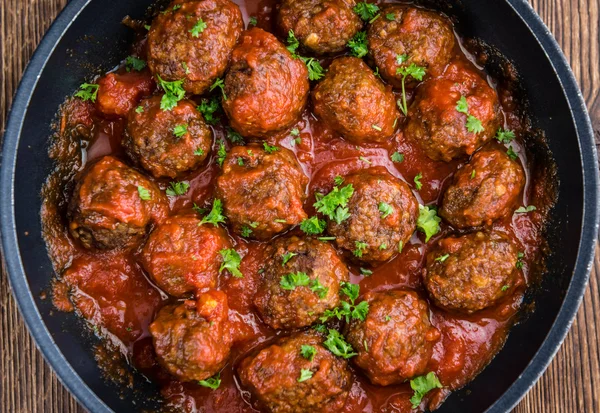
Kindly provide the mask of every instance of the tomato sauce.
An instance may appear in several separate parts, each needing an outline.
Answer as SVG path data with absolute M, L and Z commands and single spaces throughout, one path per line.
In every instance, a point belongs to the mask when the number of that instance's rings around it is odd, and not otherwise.
M 249 394 L 242 390 L 235 378 L 235 367 L 246 354 L 279 334 L 262 323 L 251 303 L 259 280 L 265 243 L 246 240 L 230 233 L 235 249 L 244 257 L 240 268 L 245 278 L 235 278 L 222 274 L 219 287 L 228 295 L 234 342 L 231 359 L 221 373 L 222 385 L 215 391 L 190 383 L 181 383 L 169 376 L 156 362 L 148 329 L 159 308 L 175 300 L 159 290 L 145 274 L 138 263 L 139 248 L 132 251 L 92 252 L 83 249 L 71 239 L 66 228 L 65 209 L 73 181 L 87 163 L 109 154 L 126 159 L 120 143 L 125 123 L 124 118 L 103 118 L 90 103 L 71 98 L 62 107 L 51 154 L 57 160 L 57 168 L 42 191 L 44 200 L 42 214 L 44 233 L 57 274 L 54 284 L 54 303 L 58 309 L 77 312 L 108 345 L 115 346 L 132 366 L 158 384 L 161 394 L 169 404 L 186 411 L 227 412 L 255 411 Z M 451 391 L 462 387 L 476 376 L 502 347 L 511 326 L 516 322 L 525 289 L 530 283 L 529 266 L 540 259 L 546 206 L 538 204 L 538 210 L 528 214 L 514 214 L 494 223 L 494 228 L 512 238 L 525 254 L 523 273 L 526 282 L 498 306 L 469 315 L 456 315 L 431 307 L 432 324 L 440 330 L 441 338 L 435 346 L 428 370 L 436 373 L 445 388 L 429 392 L 421 405 L 421 409 L 438 407 Z M 309 106 L 295 126 L 300 132 L 299 136 L 283 133 L 267 139 L 268 143 L 285 147 L 294 152 L 310 181 L 305 209 L 309 216 L 314 214 L 314 191 L 330 191 L 335 176 L 378 164 L 409 184 L 421 204 L 437 203 L 453 174 L 461 165 L 460 161 L 434 162 L 401 133 L 404 118 L 400 118 L 396 135 L 383 145 L 358 147 L 344 140 L 315 117 Z M 350 263 L 351 281 L 360 285 L 361 294 L 374 290 L 409 288 L 419 291 L 426 297 L 420 275 L 429 246 L 450 232 L 442 222 L 442 231 L 426 244 L 422 233 L 416 232 L 400 254 L 392 260 L 371 269 L 373 275 L 363 276 L 358 266 Z M 412 391 L 407 383 L 383 387 L 372 385 L 358 370 L 353 370 L 355 381 L 343 412 L 410 411 Z M 214 183 L 220 169 L 214 160 L 218 145 L 222 140 L 230 148 L 225 124 L 213 127 L 214 136 L 213 151 L 207 165 L 181 179 L 189 182 L 190 188 L 186 195 L 170 198 L 171 213 L 197 205 L 205 208 L 212 203 Z M 518 139 L 513 144 L 528 178 L 520 207 L 551 198 L 541 193 L 534 193 L 531 178 L 536 165 L 529 161 L 522 140 L 527 126 L 509 92 L 491 82 L 500 95 L 506 127 L 516 131 Z M 246 22 L 252 16 L 257 18 L 258 26 L 267 30 L 272 29 L 273 0 L 239 1 Z M 454 57 L 479 71 L 473 57 L 457 45 Z M 142 50 L 145 33 L 140 32 L 132 50 Z M 404 162 L 396 163 L 389 158 L 395 151 L 404 155 Z M 414 177 L 421 173 L 422 190 L 415 190 Z M 158 180 L 162 190 L 169 184 L 168 180 Z M 129 74 L 121 67 L 115 71 L 124 76 Z M 147 82 L 147 77 L 137 75 L 140 82 Z M 408 90 L 409 105 L 414 90 Z M 495 141 L 489 144 L 506 149 Z M 221 121 L 226 121 L 225 114 L 220 112 Z M 325 67 L 332 59 L 322 61 Z

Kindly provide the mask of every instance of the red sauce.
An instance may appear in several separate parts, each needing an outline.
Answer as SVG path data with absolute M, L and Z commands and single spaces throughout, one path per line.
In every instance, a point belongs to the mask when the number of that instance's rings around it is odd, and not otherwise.
M 241 268 L 244 278 L 238 279 L 225 276 L 220 280 L 220 287 L 228 296 L 235 343 L 230 361 L 221 373 L 222 385 L 215 391 L 190 383 L 179 383 L 157 365 L 147 327 L 160 307 L 173 300 L 157 289 L 145 275 L 137 262 L 137 252 L 94 253 L 84 250 L 71 240 L 65 228 L 64 205 L 68 198 L 62 180 L 51 177 L 44 189 L 44 205 L 42 213 L 49 250 L 58 274 L 54 289 L 54 299 L 57 308 L 67 311 L 74 309 L 93 326 L 97 334 L 119 348 L 133 366 L 159 384 L 162 394 L 170 403 L 187 411 L 228 412 L 253 411 L 248 395 L 237 384 L 233 370 L 243 356 L 277 334 L 259 320 L 251 304 L 261 266 L 264 243 L 247 241 L 231 234 L 236 249 L 243 257 Z M 379 164 L 414 187 L 413 179 L 421 172 L 422 190 L 413 192 L 422 204 L 437 203 L 448 180 L 460 165 L 458 161 L 448 163 L 431 161 L 418 147 L 398 133 L 384 145 L 357 147 L 343 140 L 312 115 L 309 106 L 296 126 L 300 131 L 301 143 L 294 142 L 294 137 L 286 133 L 270 138 L 269 143 L 286 147 L 295 153 L 310 180 L 308 191 L 311 195 L 317 189 L 330 190 L 334 176 Z M 524 291 L 522 287 L 498 306 L 467 316 L 453 315 L 432 307 L 432 324 L 442 332 L 428 369 L 435 372 L 446 388 L 430 392 L 420 406 L 434 408 L 453 390 L 463 386 L 477 375 L 501 348 L 518 312 Z M 114 154 L 125 159 L 120 143 L 125 119 L 102 117 L 93 106 L 75 99 L 64 104 L 58 138 L 66 142 L 79 125 L 92 126 L 89 141 L 83 140 L 85 150 L 81 165 L 108 154 Z M 352 282 L 360 284 L 362 294 L 372 290 L 383 290 L 403 287 L 422 291 L 421 272 L 428 246 L 449 232 L 442 223 L 442 231 L 426 245 L 423 234 L 415 233 L 403 252 L 393 260 L 372 269 L 373 275 L 364 278 L 356 266 L 350 265 Z M 412 391 L 407 383 L 385 387 L 374 386 L 356 370 L 355 381 L 343 412 L 382 411 L 409 411 Z M 510 216 L 495 223 L 494 228 L 512 237 L 525 255 L 524 277 L 529 281 L 529 266 L 539 258 L 544 224 L 543 207 L 536 212 Z M 226 140 L 224 126 L 214 127 L 215 141 L 211 163 L 186 177 L 191 189 L 183 196 L 171 198 L 171 213 L 196 205 L 208 206 L 212 198 L 214 183 L 219 170 L 214 158 L 219 140 Z M 249 1 L 238 0 L 246 19 L 256 15 L 259 28 L 271 29 L 273 0 Z M 525 127 L 515 112 L 515 104 L 505 90 L 499 90 L 507 127 L 522 133 Z M 524 147 L 517 141 L 515 145 L 529 180 L 532 175 Z M 59 165 L 66 163 L 65 157 L 74 155 L 68 144 L 55 150 Z M 472 58 L 457 46 L 456 58 L 473 67 Z M 122 76 L 131 76 L 130 82 L 148 82 L 147 78 L 128 73 L 122 68 L 117 71 Z M 528 181 L 521 205 L 529 205 L 533 185 Z M 308 215 L 314 214 L 314 197 L 310 196 L 304 205 Z M 396 151 L 405 155 L 403 163 L 393 163 L 389 156 Z M 139 48 L 145 41 L 141 35 L 132 49 Z M 169 181 L 159 181 L 161 188 L 165 189 Z M 409 90 L 409 103 L 414 93 Z

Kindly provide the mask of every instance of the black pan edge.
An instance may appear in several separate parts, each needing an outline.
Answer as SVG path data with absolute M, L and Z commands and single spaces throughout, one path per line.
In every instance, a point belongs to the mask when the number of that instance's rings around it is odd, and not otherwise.
M 506 0 L 526 24 L 535 38 L 550 60 L 566 96 L 577 131 L 583 174 L 584 204 L 580 242 L 577 259 L 572 278 L 562 306 L 552 327 L 543 344 L 522 374 L 511 386 L 486 412 L 492 413 L 510 411 L 540 377 L 558 350 L 572 323 L 583 296 L 593 262 L 595 244 L 598 234 L 599 175 L 594 135 L 583 98 L 568 64 L 558 45 L 547 28 L 526 0 Z M 5 132 L 2 152 L 0 176 L 0 225 L 2 236 L 2 247 L 7 266 L 9 279 L 14 296 L 30 332 L 43 355 L 61 381 L 85 408 L 96 413 L 112 411 L 87 386 L 71 367 L 56 345 L 50 333 L 43 322 L 26 279 L 18 245 L 14 212 L 14 180 L 17 150 L 22 127 L 31 96 L 37 84 L 38 76 L 43 70 L 55 46 L 75 19 L 91 0 L 72 0 L 59 15 L 42 40 L 26 69 L 14 99 Z

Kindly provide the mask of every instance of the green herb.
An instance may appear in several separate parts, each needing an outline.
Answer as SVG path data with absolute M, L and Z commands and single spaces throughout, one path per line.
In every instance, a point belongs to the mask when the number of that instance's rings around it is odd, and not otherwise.
M 415 185 L 417 190 L 421 190 L 422 189 L 422 185 L 421 181 L 420 181 L 422 177 L 422 173 L 419 172 L 415 177 L 414 180 Z
M 440 230 L 439 222 L 441 222 L 441 218 L 437 216 L 437 212 L 435 208 L 431 208 L 427 206 L 419 205 L 419 216 L 417 222 L 417 229 L 422 232 L 426 235 L 426 242 L 428 242 L 431 237 L 437 234 Z
M 325 322 L 334 317 L 340 320 L 344 319 L 348 323 L 352 319 L 357 319 L 363 321 L 365 320 L 368 313 L 369 307 L 368 302 L 363 301 L 356 306 L 355 301 L 358 297 L 360 289 L 359 285 L 345 282 L 341 283 L 341 292 L 349 298 L 351 302 L 342 301 L 340 305 L 332 310 L 326 310 L 320 318 L 320 322 Z
M 280 223 L 287 224 L 287 220 L 285 219 L 281 219 L 277 218 L 279 219 L 274 219 L 275 224 L 276 223 Z
M 307 274 L 303 272 L 299 272 L 295 273 L 290 273 L 283 276 L 280 281 L 280 285 L 282 289 L 287 290 L 293 290 L 297 287 L 302 286 L 308 286 L 311 281 Z
M 473 169 L 470 175 L 470 179 L 474 179 L 476 175 L 476 171 L 477 170 Z
M 91 100 L 89 101 L 96 102 L 99 85 L 95 84 L 83 83 L 85 84 L 80 85 L 80 91 L 76 92 L 74 96 L 80 98 L 85 101 Z
M 207 387 L 214 390 L 219 388 L 220 384 L 221 384 L 220 373 L 219 373 L 214 376 L 205 380 L 202 380 L 198 381 L 198 384 L 204 387 Z
M 258 23 L 256 17 L 250 17 L 248 24 L 248 26 L 256 26 Z
M 186 74 L 190 74 L 191 72 L 186 62 L 181 62 L 181 65 L 184 70 Z
M 308 361 L 313 361 L 314 357 L 315 356 L 317 352 L 316 348 L 310 345 L 301 345 L 301 354 L 303 358 L 310 360 Z
M 339 224 L 350 216 L 346 207 L 349 200 L 354 192 L 352 184 L 350 184 L 340 189 L 338 186 L 335 186 L 331 192 L 317 200 L 314 205 L 317 211 L 329 217 L 329 219 L 334 220 Z
M 138 194 L 140 199 L 144 201 L 148 201 L 151 199 L 151 195 L 148 189 L 145 188 L 141 186 L 139 186 L 137 187 L 138 191 Z
M 381 218 L 384 219 L 390 215 L 394 212 L 394 210 L 392 206 L 384 202 L 380 202 L 378 206 L 378 208 L 381 214 Z
M 249 237 L 253 231 L 252 230 L 252 229 L 246 226 L 242 226 L 241 231 L 242 238 L 243 237 Z
M 244 166 L 244 159 L 242 157 L 238 157 L 237 160 L 237 164 L 240 166 Z
M 328 334 L 327 339 L 322 343 L 330 352 L 339 357 L 346 359 L 348 359 L 356 355 L 351 345 L 345 341 L 344 337 L 336 330 L 332 329 L 328 329 Z
M 436 258 L 435 259 L 436 262 L 441 262 L 443 263 L 448 257 L 449 259 L 450 254 L 446 254 L 442 256 L 440 256 Z
M 501 291 L 503 292 L 507 291 L 510 287 L 509 285 L 505 285 L 501 287 Z
M 136 71 L 142 71 L 146 66 L 147 65 L 145 61 L 134 56 L 128 56 L 125 61 L 126 69 L 127 72 L 130 72 L 132 69 Z
M 239 269 L 241 262 L 241 258 L 235 249 L 224 249 L 220 251 L 223 261 L 219 269 L 219 273 L 226 269 L 236 278 L 241 278 L 244 276 Z
M 205 152 L 204 151 L 202 148 L 198 148 L 194 150 L 194 155 L 197 156 L 203 156 Z
M 198 38 L 201 33 L 207 28 L 207 24 L 201 19 L 200 18 L 197 22 L 189 32 L 191 33 L 193 37 Z
M 163 89 L 165 93 L 162 97 L 160 106 L 161 110 L 165 110 L 169 111 L 173 109 L 177 104 L 181 100 L 185 97 L 185 91 L 183 88 L 183 80 L 178 80 L 169 82 L 164 80 L 157 74 L 158 83 L 159 87 Z
M 299 382 L 303 382 L 313 377 L 313 372 L 310 370 L 305 369 L 301 369 L 300 377 L 296 380 Z
M 199 214 L 202 215 L 209 210 L 207 209 L 209 208 L 203 208 L 199 206 L 195 203 L 193 203 L 193 205 L 192 209 Z
M 403 245 L 404 247 L 403 241 L 399 241 L 398 246 L 398 251 L 400 254 L 403 250 Z
M 235 145 L 243 145 L 246 143 L 245 142 L 242 136 L 237 132 L 230 128 L 228 128 L 227 131 L 227 139 Z
M 197 110 L 201 112 L 206 122 L 211 125 L 215 125 L 220 119 L 214 114 L 220 109 L 220 105 L 217 97 L 214 97 L 210 99 L 202 99 L 199 106 L 198 105 Z
M 290 131 L 290 135 L 294 136 L 295 137 L 299 136 L 300 134 L 300 132 L 298 128 L 296 127 L 294 128 Z
M 300 229 L 307 234 L 312 235 L 321 234 L 325 230 L 326 226 L 326 221 L 322 220 L 315 216 L 308 218 L 303 220 L 300 225 Z
M 310 287 L 311 291 L 315 292 L 320 299 L 324 299 L 327 294 L 329 290 L 329 288 L 322 285 L 319 279 L 317 278 L 312 281 Z
M 371 164 L 371 161 L 363 156 L 360 156 L 359 159 L 364 162 L 368 164 Z
M 515 135 L 513 131 L 506 129 L 508 130 L 503 130 L 501 127 L 497 132 L 495 137 L 500 143 L 504 144 L 508 144 L 513 140 L 515 139 Z
M 188 182 L 184 181 L 180 181 L 182 182 L 170 182 L 170 186 L 167 188 L 166 193 L 169 196 L 173 197 L 182 195 L 186 194 L 190 186 Z
M 391 320 L 391 316 L 387 315 L 386 315 L 384 319 L 385 319 L 386 322 L 389 322 Z
M 373 126 L 372 124 L 372 128 L 377 131 L 381 132 L 382 130 L 383 129 L 379 126 L 374 124 Z
M 211 93 L 214 89 L 218 88 L 221 90 L 222 96 L 224 100 L 227 100 L 227 97 L 224 90 L 225 87 L 223 79 L 219 78 L 210 86 L 209 90 Z
M 223 140 L 221 140 L 218 148 L 216 162 L 221 168 L 227 155 L 225 144 Z
M 319 61 L 314 58 L 299 57 L 305 64 L 307 66 L 309 79 L 313 81 L 320 80 L 324 75 L 325 70 L 324 70 Z
M 286 47 L 289 52 L 291 53 L 294 58 L 297 58 L 296 52 L 299 47 L 299 42 L 294 33 L 293 30 L 289 30 L 288 35 L 287 42 L 288 46 Z
M 373 274 L 373 271 L 365 268 L 363 268 L 361 266 L 360 270 L 361 274 L 368 277 L 369 276 Z
M 387 245 L 386 243 L 382 243 L 379 247 L 378 249 L 380 250 L 384 250 L 387 249 Z
M 331 236 L 327 237 L 318 237 L 317 239 L 321 241 L 332 241 L 336 240 L 336 237 L 332 237 Z
M 469 109 L 468 104 L 466 97 L 461 95 L 461 98 L 457 101 L 456 105 L 456 109 L 459 113 L 463 113 L 467 115 L 466 127 L 469 132 L 473 133 L 478 134 L 484 131 L 483 125 L 479 119 L 469 113 Z
M 337 186 L 343 185 L 344 179 L 343 177 L 338 175 L 334 179 L 334 184 Z
M 355 241 L 355 249 L 353 252 L 353 254 L 357 257 L 362 257 L 364 252 L 368 246 L 368 244 L 364 242 L 360 241 Z
M 534 211 L 538 208 L 534 207 L 536 206 L 531 205 L 524 207 L 522 207 L 518 208 L 515 212 L 516 213 L 526 213 Z
M 514 150 L 512 146 L 509 146 L 507 150 L 507 154 L 511 160 L 516 160 L 518 157 L 518 155 Z
M 276 146 L 274 146 L 267 144 L 265 141 L 263 144 L 264 150 L 267 154 L 271 154 L 279 150 L 280 149 Z
M 180 138 L 186 134 L 188 130 L 188 124 L 179 124 L 181 125 L 176 125 L 173 130 L 173 134 L 177 137 Z
M 368 53 L 367 34 L 364 30 L 356 33 L 350 41 L 349 41 L 347 45 L 350 50 L 352 56 L 360 58 L 365 57 Z
M 327 327 L 323 324 L 317 324 L 313 326 L 312 329 L 320 333 L 324 333 L 323 334 L 327 332 Z
M 403 162 L 404 160 L 404 155 L 398 152 L 394 152 L 391 156 L 391 158 L 392 162 L 399 163 Z
M 367 345 L 367 341 L 365 338 L 363 341 L 364 350 L 367 352 L 369 351 L 368 344 Z
M 422 399 L 428 392 L 436 388 L 444 388 L 434 372 L 430 372 L 426 375 L 417 377 L 411 380 L 410 381 L 410 385 L 414 393 L 410 400 L 413 409 L 417 409 L 421 403 Z
M 208 215 L 207 215 L 201 220 L 200 225 L 207 224 L 211 224 L 217 227 L 221 223 L 225 223 L 226 217 L 222 214 L 223 210 L 222 201 L 219 199 L 214 199 L 211 210 Z
M 286 266 L 284 265 L 292 258 L 297 255 L 297 253 L 291 252 L 286 252 L 286 253 L 282 255 L 282 266 Z
M 456 110 L 460 113 L 468 114 L 468 103 L 466 99 L 466 97 L 461 95 L 461 98 L 457 101 L 456 106 Z
M 358 3 L 353 9 L 354 12 L 359 15 L 362 20 L 366 22 L 370 22 L 370 21 L 375 19 L 379 11 L 379 7 L 375 4 L 369 3 L 363 1 Z
M 144 108 L 143 106 L 139 106 L 135 109 L 136 113 L 140 114 L 144 112 Z
M 409 76 L 413 78 L 418 81 L 422 81 L 422 80 L 426 73 L 426 68 L 421 66 L 416 65 L 415 63 L 412 63 L 408 66 L 403 66 L 396 69 L 396 74 L 401 75 L 402 77 L 401 82 L 402 94 L 402 98 L 398 100 L 397 104 L 404 115 L 406 116 L 408 111 L 406 98 L 405 85 L 406 78 Z M 396 61 L 399 66 L 408 60 L 408 55 L 397 55 Z
M 519 252 L 517 255 L 517 261 L 515 265 L 517 269 L 522 269 L 524 265 L 524 263 L 523 259 L 525 256 L 523 252 Z
M 150 30 L 151 28 L 151 26 L 149 25 L 144 25 L 144 27 L 146 30 Z
M 387 19 L 391 21 L 394 21 L 395 19 L 395 14 L 393 13 L 387 13 L 386 16 Z

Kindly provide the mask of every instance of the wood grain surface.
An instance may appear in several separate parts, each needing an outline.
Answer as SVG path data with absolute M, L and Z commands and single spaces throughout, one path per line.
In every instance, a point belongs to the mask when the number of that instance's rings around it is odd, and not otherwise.
M 513 411 L 520 413 L 554 412 L 559 413 L 600 412 L 600 256 L 597 252 L 591 279 L 582 304 L 572 328 L 556 357 L 544 375 Z M 10 288 L 3 267 L 0 276 L 0 412 L 46 413 L 71 413 L 84 411 L 63 387 L 44 361 L 29 335 L 10 292 Z M 596 139 L 600 144 L 600 73 L 599 0 L 530 0 L 561 46 L 581 87 L 593 122 Z M 66 4 L 68 0 L 0 0 L 0 136 L 3 131 L 12 98 L 25 67 L 38 43 L 54 18 Z

